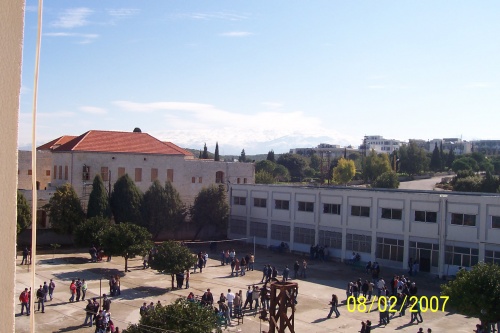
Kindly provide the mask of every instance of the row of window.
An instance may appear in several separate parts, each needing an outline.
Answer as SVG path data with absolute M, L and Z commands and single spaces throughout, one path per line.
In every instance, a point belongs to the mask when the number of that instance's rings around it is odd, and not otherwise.
M 409 258 L 417 259 L 420 265 L 426 265 L 434 267 L 438 267 L 439 249 L 439 245 L 433 243 L 409 241 Z M 446 246 L 445 253 L 445 263 L 451 265 L 470 267 L 477 264 L 479 256 L 479 249 L 455 246 Z M 377 237 L 376 242 L 376 258 L 402 262 L 404 250 L 404 240 L 384 237 Z M 346 250 L 356 252 L 367 253 L 371 253 L 372 236 L 350 233 L 346 233 Z M 342 249 L 342 232 L 319 230 L 319 244 L 334 249 Z M 315 244 L 314 229 L 299 227 L 295 227 L 294 232 L 294 242 L 304 244 Z M 288 242 L 290 239 L 290 226 L 271 224 L 271 238 L 275 240 Z M 267 224 L 260 222 L 250 222 L 250 236 L 263 238 L 267 238 Z M 232 220 L 230 226 L 230 231 L 235 234 L 246 235 L 246 222 L 243 220 Z M 485 260 L 483 261 L 500 264 L 500 251 L 485 250 Z
M 64 175 L 63 172 L 63 166 L 59 165 L 60 166 L 54 165 L 53 170 L 53 179 L 68 180 L 68 166 L 64 166 Z M 108 167 L 101 167 L 100 171 L 101 179 L 105 182 L 109 181 L 111 176 L 111 172 Z M 90 166 L 84 165 L 82 171 L 82 181 L 91 181 L 91 170 Z M 143 181 L 143 168 L 134 168 L 134 181 L 139 182 Z M 150 181 L 152 182 L 158 180 L 159 174 L 159 170 L 156 168 L 150 168 Z M 167 180 L 173 183 L 174 173 L 174 169 L 167 169 L 166 172 Z M 117 167 L 117 178 L 118 178 L 126 174 L 126 167 Z M 51 174 L 49 171 L 47 175 Z
M 27 175 L 31 176 L 32 174 L 32 169 L 28 169 L 27 171 Z M 45 170 L 45 176 L 50 176 L 50 172 L 51 174 L 50 170 Z M 18 169 L 18 175 L 22 174 L 21 173 L 21 170 Z
M 455 225 L 470 226 L 476 226 L 476 215 L 455 213 L 451 213 L 451 224 Z M 437 212 L 416 210 L 414 213 L 414 221 L 420 222 L 437 223 Z M 382 208 L 380 218 L 385 219 L 402 220 L 403 213 L 402 209 Z M 351 206 L 351 216 L 364 217 L 370 217 L 370 207 L 366 206 Z M 323 214 L 341 215 L 341 204 L 324 204 L 323 206 Z M 314 202 L 297 201 L 297 210 L 305 212 L 314 212 Z M 290 205 L 289 200 L 277 200 L 275 202 L 274 208 L 278 210 L 289 210 Z M 263 198 L 254 198 L 254 207 L 267 208 L 267 199 Z M 246 205 L 246 198 L 233 196 L 233 205 Z M 500 216 L 492 216 L 492 228 L 500 228 Z

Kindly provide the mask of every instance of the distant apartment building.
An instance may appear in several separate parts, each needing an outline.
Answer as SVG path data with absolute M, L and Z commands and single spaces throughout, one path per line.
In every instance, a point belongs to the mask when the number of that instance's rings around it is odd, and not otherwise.
M 373 150 L 377 153 L 385 153 L 389 154 L 399 149 L 404 142 L 398 140 L 392 139 L 386 139 L 379 135 L 372 135 L 368 136 L 364 136 L 363 143 L 359 148 L 366 156 Z
M 471 142 L 471 150 L 473 149 L 474 152 L 478 152 L 482 153 L 486 155 L 499 155 L 500 153 L 500 140 L 476 140 Z
M 315 154 L 326 159 L 333 159 L 337 158 L 342 157 L 346 154 L 349 155 L 349 154 L 359 152 L 359 150 L 355 148 L 350 147 L 341 147 L 340 145 L 336 145 L 321 143 L 317 147 L 309 148 L 296 148 L 290 149 L 290 153 L 304 156 L 309 157 Z
M 471 153 L 472 149 L 472 143 L 461 139 L 462 138 L 445 138 L 441 139 L 435 139 L 428 141 L 428 148 L 425 150 L 432 152 L 434 149 L 436 142 L 439 149 L 442 143 L 443 151 L 448 153 L 452 149 L 455 155 L 461 155 Z
M 71 136 L 60 137 L 37 148 L 37 162 L 41 161 L 37 175 L 39 179 L 36 187 L 41 190 L 39 196 L 45 198 L 47 202 L 56 188 L 66 183 L 71 184 L 80 198 L 84 207 L 92 190 L 92 183 L 95 176 L 99 174 L 110 192 L 116 180 L 127 173 L 143 193 L 157 180 L 163 184 L 169 180 L 179 193 L 183 202 L 189 205 L 193 203 L 196 196 L 202 188 L 215 184 L 226 187 L 232 184 L 253 184 L 255 180 L 255 168 L 253 163 L 225 162 L 210 160 L 197 159 L 189 152 L 169 142 L 163 142 L 146 133 L 132 132 L 98 131 L 91 130 L 77 137 Z M 29 171 L 32 157 L 22 152 L 19 158 L 19 189 L 32 190 Z M 29 192 L 27 192 L 27 199 L 31 199 Z
M 360 253 L 362 261 L 377 261 L 384 266 L 405 269 L 410 258 L 419 262 L 421 271 L 436 274 L 440 276 L 454 275 L 460 267 L 470 267 L 481 261 L 500 264 L 500 196 L 496 194 L 403 190 L 366 189 L 347 187 L 319 187 L 268 185 L 231 185 L 231 209 L 228 235 L 232 238 L 252 237 L 257 244 L 268 246 L 286 242 L 293 252 L 309 253 L 310 247 L 315 245 L 328 246 L 330 256 L 344 260 L 351 258 L 353 252 Z

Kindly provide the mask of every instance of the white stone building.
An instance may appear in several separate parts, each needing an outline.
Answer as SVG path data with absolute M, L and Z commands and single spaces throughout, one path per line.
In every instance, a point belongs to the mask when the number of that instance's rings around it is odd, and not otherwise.
M 391 139 L 386 139 L 381 136 L 377 135 L 371 135 L 369 136 L 365 136 L 363 140 L 363 144 L 358 148 L 362 151 L 365 151 L 366 157 L 373 149 L 377 153 L 385 153 L 389 154 L 399 149 L 403 143 L 402 141 Z
M 366 189 L 339 187 L 309 187 L 266 185 L 231 185 L 231 211 L 229 229 L 229 238 L 255 237 L 256 243 L 267 246 L 287 242 L 292 251 L 308 253 L 311 245 L 329 246 L 331 256 L 343 259 L 350 258 L 353 251 L 360 253 L 363 261 L 377 261 L 383 265 L 405 269 L 410 258 L 419 260 L 420 270 L 443 276 L 454 275 L 460 267 L 469 267 L 480 261 L 500 263 L 500 195 L 490 194 L 397 190 Z
M 169 142 L 163 142 L 146 133 L 103 131 L 89 131 L 77 137 L 71 136 L 63 136 L 37 148 L 38 176 L 41 190 L 45 189 L 49 192 L 66 183 L 70 183 L 81 198 L 84 208 L 92 188 L 92 183 L 96 174 L 100 174 L 108 189 L 112 188 L 117 179 L 127 173 L 140 189 L 144 192 L 149 188 L 154 180 L 158 180 L 163 184 L 169 179 L 179 193 L 183 202 L 189 205 L 193 203 L 195 197 L 202 188 L 214 184 L 226 186 L 230 184 L 253 184 L 255 179 L 254 163 L 225 162 L 195 159 L 191 153 Z M 23 153 L 19 158 L 19 188 L 31 191 L 31 156 Z

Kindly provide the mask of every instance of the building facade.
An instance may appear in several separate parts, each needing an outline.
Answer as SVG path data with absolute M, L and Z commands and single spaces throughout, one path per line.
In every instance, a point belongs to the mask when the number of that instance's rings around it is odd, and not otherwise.
M 420 270 L 443 276 L 454 275 L 460 267 L 470 267 L 480 261 L 500 263 L 500 195 L 423 191 L 367 189 L 339 187 L 304 187 L 269 185 L 231 185 L 231 209 L 228 235 L 232 238 L 255 237 L 256 243 L 267 246 L 287 242 L 292 251 L 308 253 L 311 245 L 328 246 L 330 255 L 344 260 L 351 257 L 353 252 L 360 253 L 363 261 L 376 261 L 386 266 L 405 269 L 410 258 L 419 262 Z
M 391 139 L 386 139 L 381 136 L 377 135 L 372 135 L 370 136 L 365 136 L 363 140 L 363 144 L 358 148 L 367 156 L 373 149 L 377 153 L 385 153 L 389 154 L 399 149 L 403 143 L 402 141 Z

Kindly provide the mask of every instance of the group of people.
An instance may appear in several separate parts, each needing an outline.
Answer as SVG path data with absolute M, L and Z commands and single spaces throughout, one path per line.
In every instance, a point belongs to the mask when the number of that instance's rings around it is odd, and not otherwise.
M 106 294 L 103 294 L 102 303 L 102 310 L 97 299 L 98 298 L 89 299 L 85 309 L 86 316 L 83 325 L 91 327 L 95 324 L 95 333 L 120 333 L 120 329 L 116 327 L 111 317 L 110 307 L 111 305 L 111 301 Z
M 91 262 L 99 262 L 103 260 L 104 252 L 100 247 L 95 247 L 97 246 L 93 245 L 89 248 L 89 253 L 91 257 Z M 108 255 L 107 260 L 108 262 L 111 261 L 111 257 L 112 256 Z
M 316 246 L 312 245 L 310 247 L 310 261 L 318 259 L 322 261 L 327 260 L 328 260 L 329 256 L 329 251 L 328 246 L 320 246 L 318 243 Z
M 76 281 L 73 279 L 70 285 L 70 292 L 71 296 L 69 300 L 69 302 L 75 302 L 73 301 L 79 302 L 80 300 L 84 301 L 86 296 L 86 293 L 88 289 L 87 283 L 86 283 L 85 279 L 82 280 L 81 281 L 79 277 Z
M 55 287 L 55 282 L 51 278 L 49 283 L 46 282 L 42 285 L 40 285 L 36 292 L 36 298 L 38 305 L 37 311 L 41 311 L 41 313 L 45 313 L 45 303 L 49 297 L 51 302 L 53 299 L 53 294 Z M 31 290 L 31 288 L 24 288 L 26 289 L 20 293 L 19 300 L 21 303 L 21 315 L 24 315 L 24 310 L 26 310 L 26 315 L 29 316 L 30 314 Z
M 176 274 L 176 285 L 177 289 L 182 289 L 184 286 L 185 284 L 185 289 L 187 289 L 189 288 L 190 274 L 189 270 L 184 271 L 186 272 L 180 272 Z
M 246 271 L 253 271 L 254 267 L 255 257 L 253 253 L 249 253 L 240 259 L 237 258 L 235 249 L 230 250 L 226 250 L 221 251 L 220 256 L 221 266 L 230 265 L 231 269 L 231 276 L 244 276 Z

